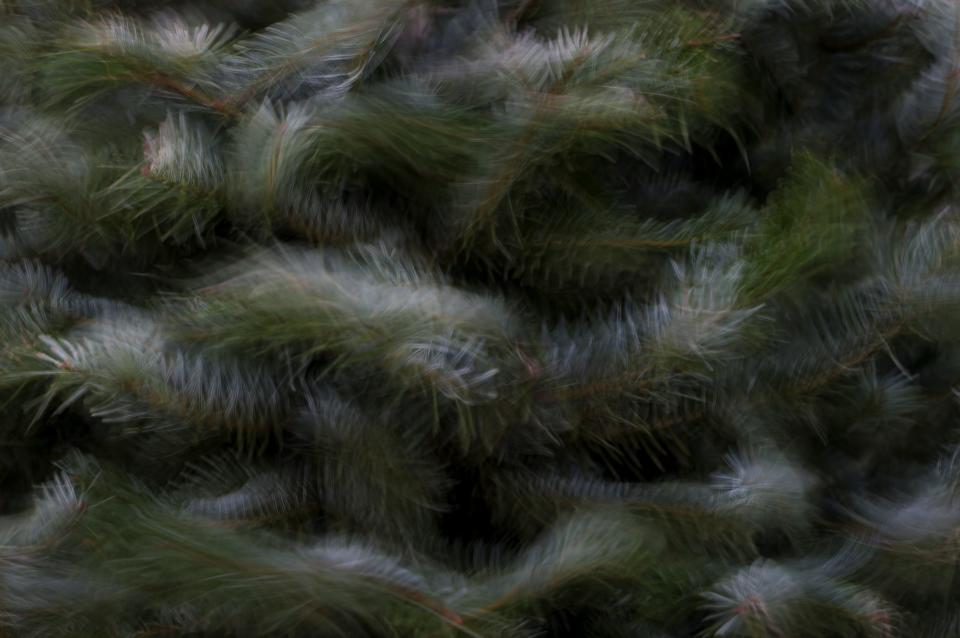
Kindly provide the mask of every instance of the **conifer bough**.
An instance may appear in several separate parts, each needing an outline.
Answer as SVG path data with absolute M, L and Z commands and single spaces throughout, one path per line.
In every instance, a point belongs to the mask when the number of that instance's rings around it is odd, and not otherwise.
M 258 1 L 0 0 L 0 637 L 283 636 L 912 637 L 950 638 L 960 633 L 960 323 L 960 5 L 948 0 L 308 0 Z

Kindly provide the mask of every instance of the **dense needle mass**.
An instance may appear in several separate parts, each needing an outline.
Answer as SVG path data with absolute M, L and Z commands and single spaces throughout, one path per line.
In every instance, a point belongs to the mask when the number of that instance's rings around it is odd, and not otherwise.
M 951 638 L 960 635 L 960 191 L 960 4 L 950 0 L 175 0 L 0 0 L 0 637 L 418 636 L 885 637 Z

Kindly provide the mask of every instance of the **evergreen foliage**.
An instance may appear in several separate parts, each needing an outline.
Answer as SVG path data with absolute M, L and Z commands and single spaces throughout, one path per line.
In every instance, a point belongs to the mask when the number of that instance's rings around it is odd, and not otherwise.
M 298 0 L 264 1 L 0 0 L 0 636 L 378 636 L 960 637 L 960 191 L 960 4 L 952 0 Z

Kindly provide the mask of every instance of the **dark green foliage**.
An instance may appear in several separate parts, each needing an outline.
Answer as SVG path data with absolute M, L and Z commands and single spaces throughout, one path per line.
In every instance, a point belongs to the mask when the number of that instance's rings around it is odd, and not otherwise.
M 960 389 L 960 4 L 946 0 L 339 0 L 244 1 L 0 0 L 0 636 L 525 636 L 955 637 L 960 631 L 960 439 L 957 430 Z

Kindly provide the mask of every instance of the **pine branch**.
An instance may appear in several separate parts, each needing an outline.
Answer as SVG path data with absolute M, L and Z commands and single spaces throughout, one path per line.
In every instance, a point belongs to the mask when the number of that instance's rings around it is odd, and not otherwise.
M 375 627 L 389 619 L 411 615 L 430 625 L 457 624 L 457 617 L 432 596 L 430 579 L 367 546 L 335 538 L 295 548 L 281 548 L 275 539 L 207 526 L 193 517 L 179 513 L 113 473 L 108 480 L 110 498 L 89 509 L 82 522 L 84 532 L 100 539 L 108 529 L 111 543 L 95 545 L 85 557 L 92 570 L 124 585 L 125 597 L 149 599 L 151 606 L 186 607 L 193 626 L 216 630 L 240 630 L 257 635 L 296 630 L 347 631 Z
M 528 283 L 553 283 L 572 284 L 582 288 L 607 283 L 621 284 L 625 276 L 635 276 L 649 271 L 653 265 L 664 261 L 663 257 L 682 254 L 698 244 L 732 239 L 753 223 L 753 214 L 740 194 L 722 197 L 699 216 L 688 219 L 663 221 L 647 218 L 638 218 L 626 211 L 607 211 L 590 208 L 579 210 L 555 212 L 548 217 L 525 216 L 518 220 L 522 232 L 515 242 L 504 236 L 503 248 L 508 254 L 508 272 Z
M 744 278 L 743 293 L 746 298 L 762 299 L 835 267 L 839 256 L 850 254 L 852 243 L 864 225 L 868 209 L 863 186 L 854 178 L 847 177 L 808 154 L 796 157 L 789 176 L 772 198 L 768 211 L 756 235 L 744 246 L 748 265 Z
M 391 424 L 393 413 L 377 418 L 328 390 L 318 389 L 308 395 L 306 409 L 295 431 L 311 453 L 317 456 L 316 481 L 321 491 L 321 499 L 329 516 L 345 518 L 351 528 L 366 530 L 382 529 L 375 533 L 413 545 L 421 543 L 435 522 L 435 517 L 445 509 L 441 497 L 452 485 L 441 469 L 441 461 L 423 450 L 427 442 L 422 437 Z
M 627 519 L 612 513 L 578 513 L 560 521 L 511 565 L 489 574 L 481 574 L 479 584 L 456 602 L 465 609 L 464 615 L 468 623 L 490 622 L 489 616 L 509 612 L 511 608 L 532 604 L 556 595 L 557 590 L 574 586 L 584 578 L 640 579 L 649 567 L 648 562 L 658 550 L 659 540 Z
M 551 506 L 616 506 L 648 520 L 665 534 L 668 543 L 680 551 L 692 544 L 702 544 L 714 551 L 726 549 L 741 555 L 752 555 L 755 550 L 753 544 L 759 534 L 777 531 L 798 539 L 806 528 L 810 507 L 808 497 L 815 484 L 813 478 L 780 455 L 767 451 L 763 454 L 757 452 L 727 459 L 728 470 L 715 475 L 711 484 L 685 483 L 631 484 L 612 483 L 582 478 L 555 478 L 547 482 L 532 479 L 536 487 L 529 488 L 534 497 L 555 499 Z
M 665 23 L 652 23 L 645 32 L 635 29 L 590 37 L 585 31 L 561 31 L 554 41 L 542 41 L 533 36 L 508 37 L 502 34 L 473 70 L 468 67 L 468 75 L 490 99 L 501 100 L 507 109 L 509 127 L 497 135 L 503 139 L 483 161 L 480 171 L 457 186 L 458 230 L 463 246 L 470 247 L 479 233 L 489 233 L 498 210 L 512 206 L 511 192 L 537 167 L 553 157 L 570 150 L 602 154 L 606 149 L 620 144 L 632 152 L 664 146 L 671 140 L 685 140 L 689 132 L 684 112 L 691 103 L 693 108 L 721 106 L 708 96 L 714 90 L 722 93 L 726 80 L 717 75 L 712 86 L 697 74 L 706 73 L 714 61 L 708 56 L 699 59 L 679 54 L 659 29 L 702 28 L 689 16 L 678 13 L 668 28 Z
M 64 36 L 64 46 L 47 54 L 41 61 L 40 69 L 49 99 L 57 104 L 73 104 L 72 109 L 84 105 L 107 91 L 124 84 L 136 84 L 165 90 L 200 106 L 227 115 L 237 115 L 237 110 L 211 94 L 220 52 L 233 37 L 233 32 L 223 27 L 192 26 L 175 14 L 160 14 L 152 23 L 143 23 L 121 15 L 102 17 L 94 21 L 70 23 Z
M 818 575 L 816 571 L 793 568 L 770 561 L 759 561 L 734 573 L 716 586 L 714 590 L 705 594 L 713 623 L 709 634 L 715 636 L 760 634 L 774 636 L 817 636 L 822 631 L 834 631 L 842 627 L 872 636 L 891 636 L 893 630 L 892 611 L 887 603 L 867 590 L 858 587 L 836 582 Z
M 319 94 L 335 97 L 347 92 L 371 72 L 389 49 L 401 29 L 403 21 L 410 12 L 411 3 L 407 0 L 365 0 L 361 2 L 337 1 L 289 18 L 283 23 L 272 25 L 264 31 L 238 43 L 233 53 L 222 61 L 222 70 L 229 93 L 224 102 L 231 109 L 238 109 L 265 93 L 284 88 L 288 94 L 295 94 L 301 84 Z
M 223 429 L 234 434 L 241 446 L 276 429 L 282 402 L 272 378 L 262 371 L 196 357 L 169 347 L 162 334 L 149 325 L 119 322 L 100 322 L 67 339 L 42 338 L 46 347 L 36 354 L 37 369 L 15 373 L 15 378 L 50 380 L 33 422 L 42 417 L 46 408 L 58 397 L 63 397 L 55 413 L 62 412 L 84 397 L 89 416 L 134 432 L 180 430 L 203 438 Z
M 294 349 L 301 360 L 329 355 L 328 374 L 353 366 L 389 384 L 394 397 L 420 395 L 451 410 L 457 423 L 456 437 L 465 448 L 479 440 L 488 442 L 509 426 L 508 415 L 522 415 L 529 370 L 516 350 L 520 339 L 511 310 L 497 300 L 457 290 L 428 271 L 409 266 L 401 259 L 377 248 L 358 258 L 333 252 L 279 251 L 261 253 L 207 279 L 211 284 L 199 290 L 199 304 L 183 308 L 190 311 L 179 320 L 179 333 L 212 349 L 227 349 L 237 352 L 283 353 Z M 476 421 L 486 413 L 491 421 Z

